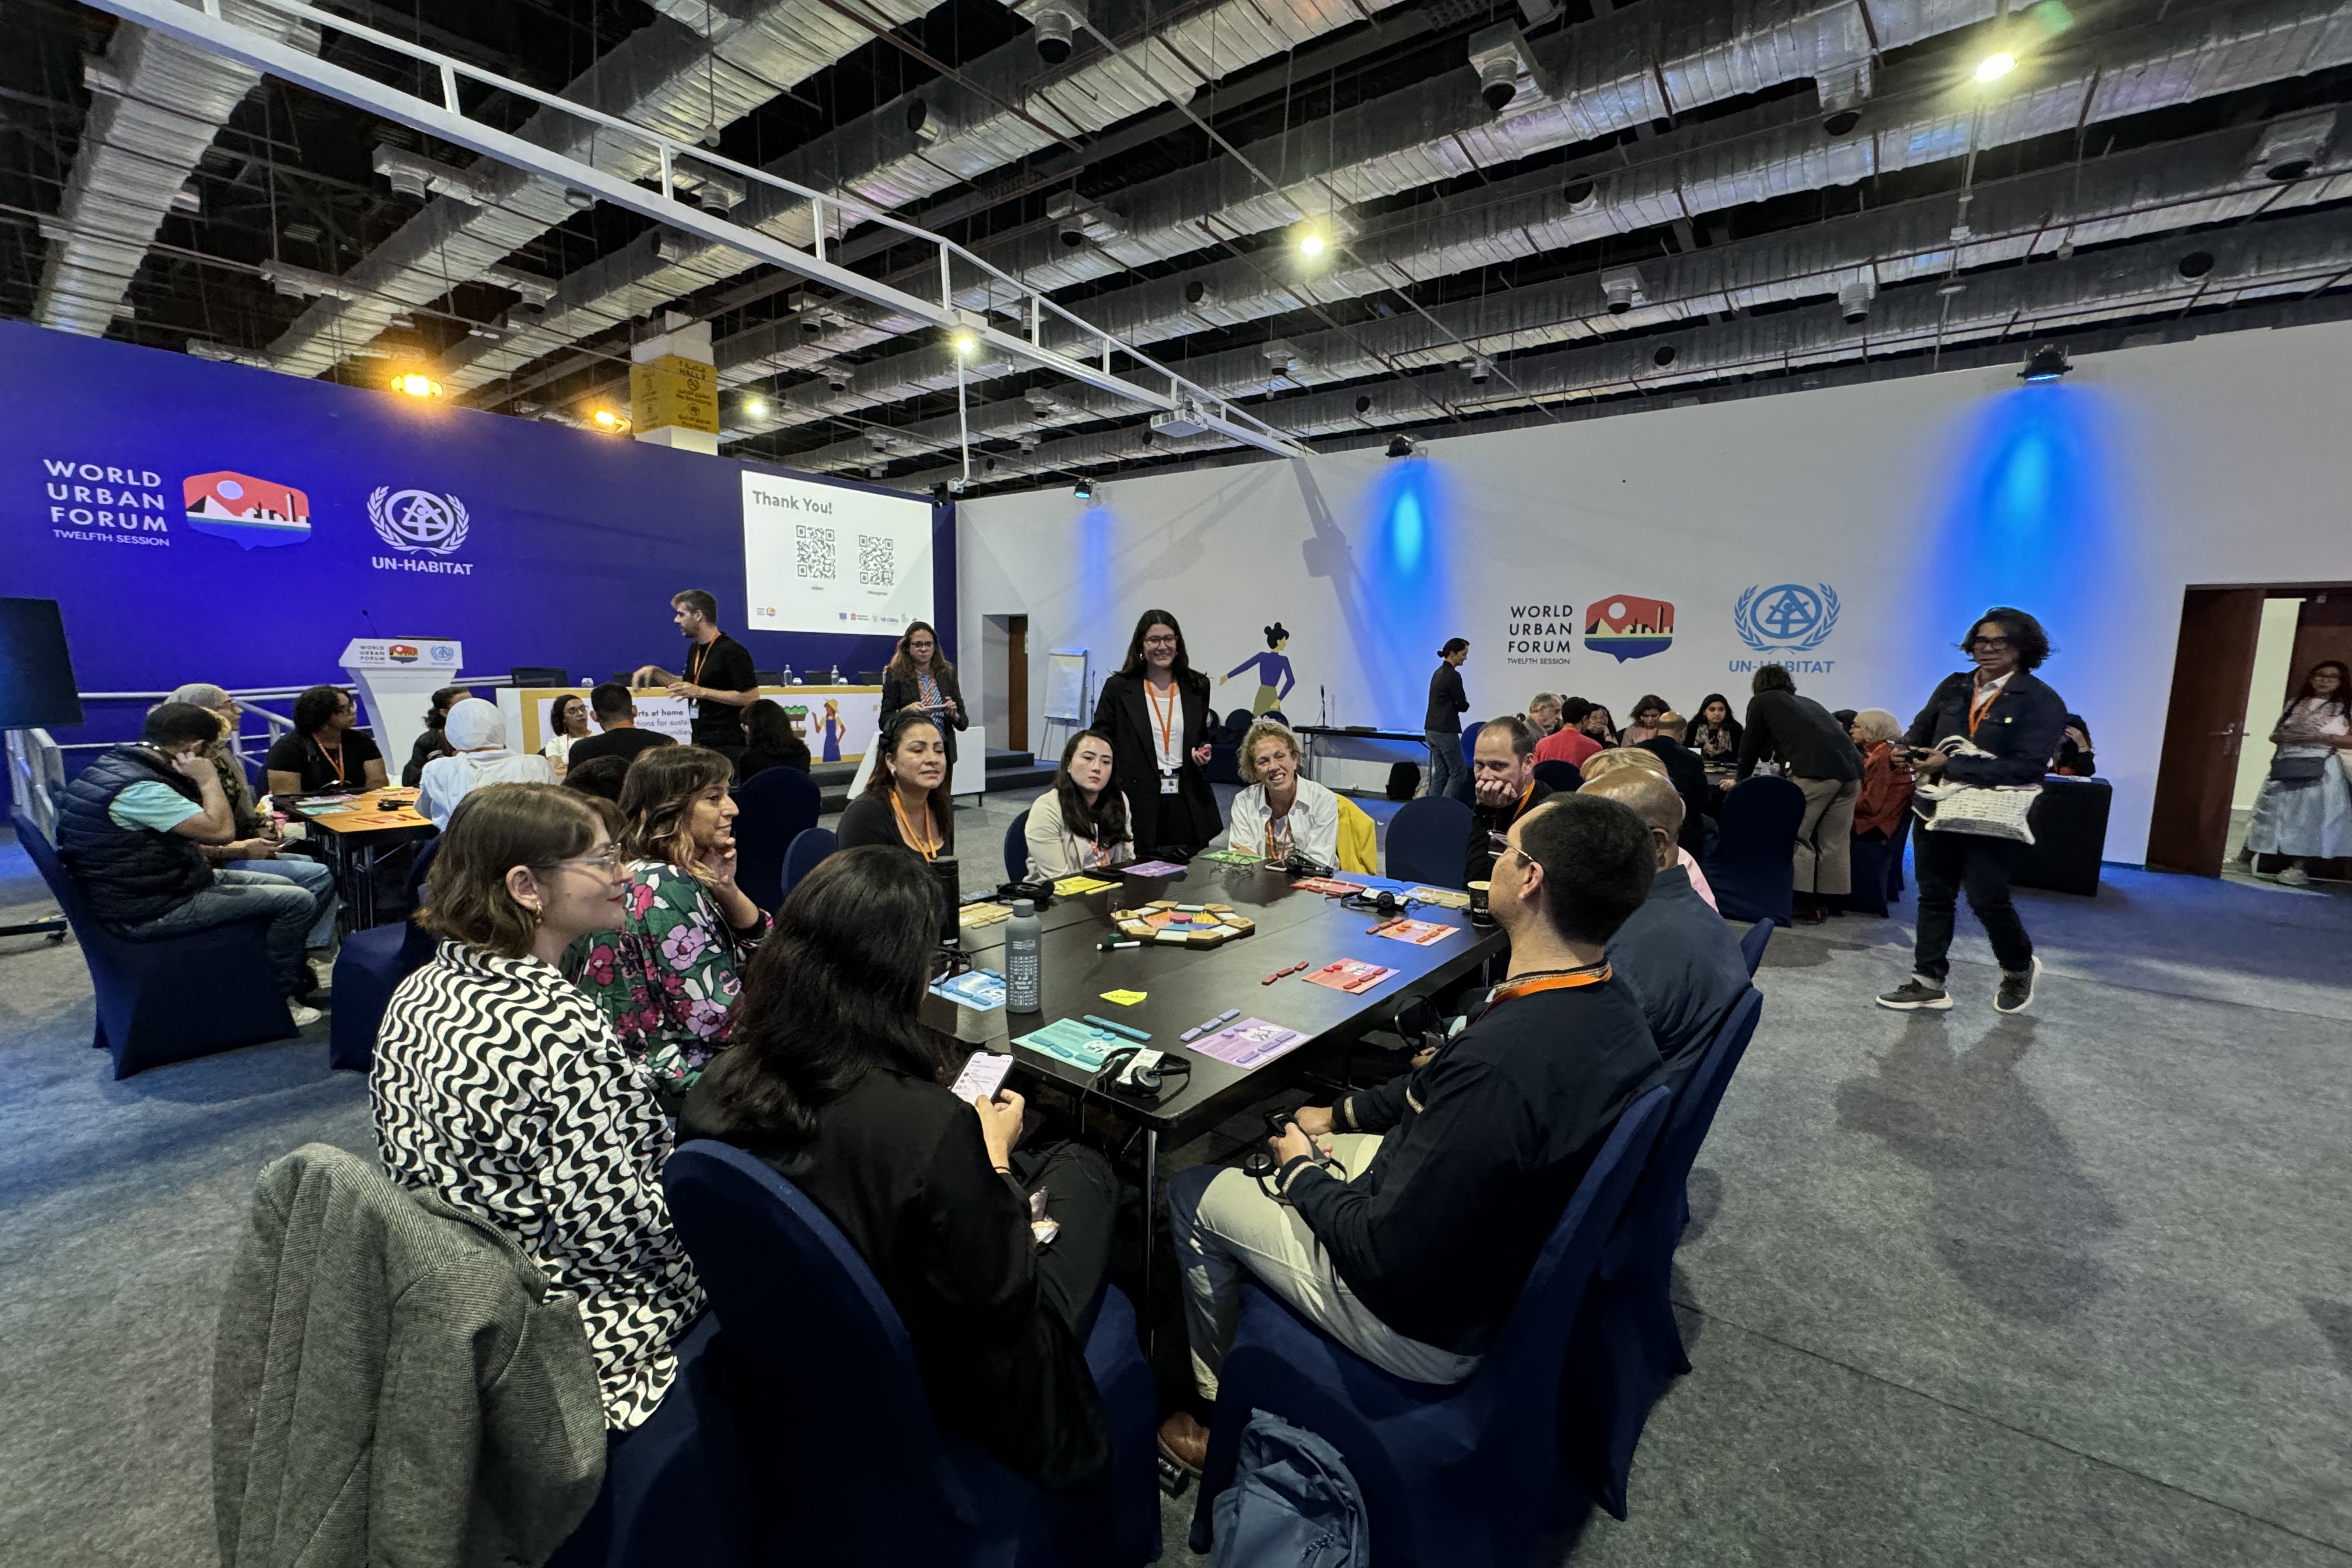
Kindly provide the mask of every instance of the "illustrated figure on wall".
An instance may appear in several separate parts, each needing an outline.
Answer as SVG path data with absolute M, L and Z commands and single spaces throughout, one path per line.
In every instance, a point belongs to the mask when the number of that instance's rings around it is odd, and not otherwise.
M 822 741 L 822 760 L 826 763 L 837 763 L 841 761 L 841 744 L 845 733 L 845 728 L 839 719 L 837 700 L 826 700 L 824 704 L 824 710 Z
M 1257 668 L 1261 682 L 1251 711 L 1254 720 L 1278 707 L 1297 683 L 1293 667 L 1284 652 L 1290 635 L 1279 621 L 1264 628 L 1267 650 L 1251 656 L 1220 679 L 1220 686 L 1248 668 Z

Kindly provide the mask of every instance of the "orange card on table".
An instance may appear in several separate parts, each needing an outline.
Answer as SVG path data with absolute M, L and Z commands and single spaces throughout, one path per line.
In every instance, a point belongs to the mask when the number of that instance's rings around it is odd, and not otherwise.
M 1305 977 L 1308 982 L 1351 994 L 1360 994 L 1372 988 L 1398 973 L 1395 969 L 1359 960 L 1340 960 L 1307 973 Z
M 1447 924 L 1409 920 L 1400 920 L 1377 928 L 1371 934 L 1421 945 L 1429 945 L 1455 933 L 1459 928 Z

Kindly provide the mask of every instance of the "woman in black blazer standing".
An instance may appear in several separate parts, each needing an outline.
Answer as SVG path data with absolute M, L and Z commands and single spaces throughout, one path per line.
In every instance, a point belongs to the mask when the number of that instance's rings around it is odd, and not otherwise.
M 1946 677 L 1913 721 L 1905 738 L 1915 776 L 1922 784 L 1947 782 L 1973 786 L 2039 785 L 2067 726 L 2066 702 L 2032 673 L 2052 652 L 2047 634 L 2033 616 L 2010 606 L 1996 606 L 1986 611 L 1959 645 L 1976 668 Z M 1948 1010 L 1953 1004 L 1946 987 L 1958 895 L 1963 890 L 1983 927 L 2002 973 L 1994 1005 L 2001 1013 L 2021 1012 L 2032 1000 L 2040 964 L 2010 897 L 2010 880 L 2021 846 L 2010 839 L 1951 830 L 1921 830 L 1911 837 L 1918 900 L 1912 978 L 1876 1001 L 1891 1010 Z
M 1111 737 L 1115 762 L 1113 784 L 1123 792 L 1132 817 L 1132 837 L 1139 854 L 1150 857 L 1185 856 L 1217 840 L 1223 822 L 1203 768 L 1210 756 L 1211 687 L 1208 677 L 1192 668 L 1181 628 L 1171 613 L 1152 608 L 1139 619 L 1123 665 L 1103 683 L 1091 728 Z
M 928 622 L 912 621 L 900 639 L 893 658 L 885 669 L 879 708 L 885 723 L 891 714 L 910 708 L 929 710 L 945 736 L 950 776 L 957 752 L 956 733 L 968 728 L 969 721 L 953 666 L 939 650 L 936 631 Z

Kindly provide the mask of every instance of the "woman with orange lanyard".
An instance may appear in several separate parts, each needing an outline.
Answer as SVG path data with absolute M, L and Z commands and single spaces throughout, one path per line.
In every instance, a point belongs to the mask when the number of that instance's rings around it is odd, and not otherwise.
M 1091 728 L 1112 738 L 1115 761 L 1114 783 L 1123 793 L 1132 815 L 1132 836 L 1139 853 L 1150 858 L 1183 858 L 1219 839 L 1223 823 L 1203 768 L 1210 757 L 1211 686 L 1207 677 L 1191 668 L 1181 628 L 1171 613 L 1152 608 L 1139 619 L 1122 668 L 1104 681 Z
M 2040 784 L 2066 725 L 2066 704 L 2060 695 L 2032 673 L 2052 652 L 2047 635 L 2033 616 L 2009 606 L 1995 606 L 1979 618 L 1960 645 L 1977 668 L 1947 677 L 1912 723 L 1905 739 L 1916 777 L 1983 786 Z M 1877 998 L 1879 1005 L 1896 1010 L 1948 1010 L 1953 1003 L 1946 988 L 1958 894 L 1962 890 L 1984 928 L 2003 973 L 1993 1005 L 2003 1014 L 2021 1011 L 2032 1003 L 2040 965 L 2010 898 L 2010 880 L 2019 847 L 2014 841 L 1958 831 L 1922 830 L 1911 837 L 1919 898 L 1913 975 L 1906 984 Z
M 904 847 L 929 861 L 953 849 L 953 806 L 948 785 L 949 767 L 946 740 L 940 728 L 929 714 L 903 710 L 889 715 L 876 743 L 878 754 L 864 792 L 845 811 L 835 831 L 838 848 L 873 844 Z

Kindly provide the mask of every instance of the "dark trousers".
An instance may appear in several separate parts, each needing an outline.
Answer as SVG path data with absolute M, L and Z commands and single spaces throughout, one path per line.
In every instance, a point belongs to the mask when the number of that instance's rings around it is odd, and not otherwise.
M 1014 1176 L 1025 1193 L 1046 1190 L 1045 1212 L 1061 1228 L 1052 1243 L 1036 1256 L 1040 1294 L 1067 1325 L 1082 1348 L 1090 1334 L 1107 1274 L 1118 1201 L 1118 1183 L 1109 1163 L 1098 1152 L 1070 1140 L 1016 1151 L 1012 1161 Z
M 1965 889 L 1970 908 L 1984 927 L 2001 969 L 2021 973 L 2031 967 L 2033 949 L 2011 902 L 2010 885 L 2018 847 L 2013 841 L 1954 832 L 1921 831 L 1911 839 L 1917 886 L 1918 907 L 1914 968 L 1916 975 L 1941 987 L 1948 972 L 1948 950 L 1953 934 L 1958 896 Z

